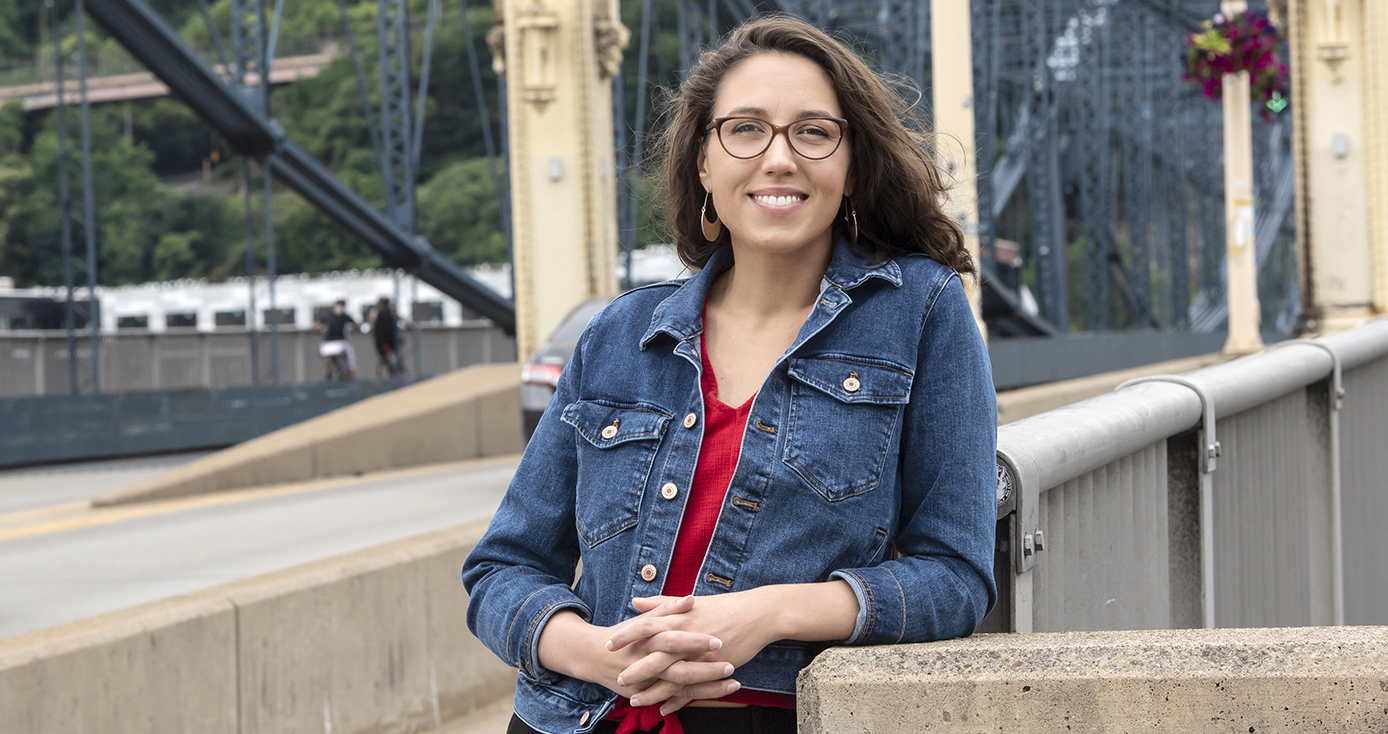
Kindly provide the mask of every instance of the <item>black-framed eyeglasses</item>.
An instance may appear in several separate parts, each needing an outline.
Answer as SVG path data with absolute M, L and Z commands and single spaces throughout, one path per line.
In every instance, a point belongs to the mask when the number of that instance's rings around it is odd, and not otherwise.
M 774 125 L 762 118 L 735 116 L 714 119 L 704 133 L 716 131 L 720 144 L 730 156 L 740 159 L 751 159 L 762 155 L 770 146 L 776 135 L 784 133 L 792 150 L 802 157 L 811 160 L 820 160 L 829 157 L 839 148 L 846 133 L 848 121 L 842 118 L 822 117 L 804 118 L 785 125 Z

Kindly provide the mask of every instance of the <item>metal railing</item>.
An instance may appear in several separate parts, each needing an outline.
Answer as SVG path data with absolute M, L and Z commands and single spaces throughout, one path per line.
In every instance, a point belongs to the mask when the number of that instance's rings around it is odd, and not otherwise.
M 1000 600 L 983 631 L 1049 631 L 1366 624 L 1388 624 L 1388 544 L 1381 539 L 1388 522 L 1388 320 L 1379 319 L 1352 330 L 1312 341 L 1295 340 L 1238 360 L 1181 375 L 1135 380 L 1114 392 L 1000 427 L 998 441 L 999 489 L 998 551 L 995 564 Z
M 250 339 L 243 329 L 226 329 L 215 332 L 155 333 L 140 331 L 102 336 L 100 352 L 102 393 L 188 388 L 220 388 L 252 384 Z M 409 375 L 439 374 L 473 364 L 516 360 L 515 340 L 488 321 L 456 327 L 428 327 L 403 333 L 401 351 Z M 0 398 L 68 394 L 67 340 L 64 331 L 34 331 L 0 334 Z M 325 367 L 317 348 L 323 337 L 310 330 L 280 330 L 280 374 L 285 384 L 322 381 Z M 350 339 L 356 354 L 360 379 L 374 379 L 378 361 L 371 336 L 354 333 Z M 79 387 L 83 393 L 90 393 L 90 349 L 84 345 L 77 348 Z M 270 372 L 269 332 L 259 331 L 260 384 L 268 384 Z M 419 334 L 423 369 L 414 363 L 414 348 L 407 343 Z

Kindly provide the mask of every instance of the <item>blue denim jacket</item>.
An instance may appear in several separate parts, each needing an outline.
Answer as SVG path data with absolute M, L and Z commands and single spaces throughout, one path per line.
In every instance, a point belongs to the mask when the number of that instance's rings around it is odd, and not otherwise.
M 860 610 L 849 644 L 910 643 L 972 634 L 996 600 L 992 571 L 996 509 L 996 403 L 988 357 L 957 273 L 923 256 L 900 257 L 871 266 L 839 242 L 821 285 L 821 295 L 793 345 L 770 371 L 753 402 L 737 466 L 693 593 L 711 595 L 775 584 L 846 580 L 857 594 Z M 538 637 L 549 617 L 570 608 L 595 625 L 609 626 L 636 615 L 629 599 L 661 593 L 699 452 L 705 407 L 700 386 L 702 312 L 710 283 L 732 260 L 725 248 L 691 279 L 642 287 L 619 297 L 592 320 L 564 372 L 489 529 L 464 563 L 463 581 L 470 595 L 466 623 L 485 645 L 520 671 L 514 710 L 530 727 L 549 733 L 590 731 L 618 698 L 605 687 L 552 673 L 537 664 Z M 785 640 L 768 647 L 734 674 L 745 689 L 794 693 L 797 674 L 824 646 Z

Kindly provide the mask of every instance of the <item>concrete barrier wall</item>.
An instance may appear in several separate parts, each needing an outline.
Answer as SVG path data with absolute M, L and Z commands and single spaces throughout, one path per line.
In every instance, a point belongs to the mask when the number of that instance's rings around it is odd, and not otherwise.
M 800 734 L 964 732 L 1167 732 L 1185 734 L 1248 732 L 1388 732 L 1388 627 L 1306 628 L 998 634 L 920 645 L 830 649 L 801 673 L 798 685 L 798 713 Z
M 220 451 L 94 501 L 97 507 L 332 477 L 518 453 L 523 450 L 519 396 L 519 365 L 511 363 L 473 366 L 371 398 Z
M 467 597 L 458 577 L 463 560 L 488 523 L 478 522 L 70 624 L 0 640 L 0 732 L 15 734 L 98 732 L 105 734 L 258 734 L 304 732 L 343 734 L 386 734 L 421 731 L 467 714 L 509 693 L 516 674 L 474 639 L 464 624 Z

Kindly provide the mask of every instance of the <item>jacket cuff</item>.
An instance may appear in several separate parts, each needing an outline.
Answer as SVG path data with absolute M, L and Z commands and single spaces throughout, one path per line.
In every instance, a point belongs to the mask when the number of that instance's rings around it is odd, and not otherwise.
M 831 573 L 831 578 L 840 578 L 849 583 L 858 599 L 859 611 L 853 634 L 844 644 L 893 644 L 902 642 L 905 630 L 905 604 L 904 593 L 894 574 L 887 567 L 879 566 L 868 568 L 839 570 Z
M 591 620 L 592 610 L 565 585 L 551 585 L 538 590 L 524 601 L 512 621 L 508 637 L 508 648 L 516 653 L 521 673 L 542 684 L 550 683 L 558 679 L 558 675 L 541 667 L 538 661 L 538 643 L 545 625 L 556 612 L 565 609 L 575 609 L 586 621 Z
M 853 631 L 848 639 L 843 640 L 843 644 L 850 645 L 858 644 L 866 630 L 868 617 L 867 595 L 861 580 L 856 576 L 847 571 L 839 570 L 831 573 L 829 578 L 845 580 L 850 586 L 858 599 L 858 610 Z

